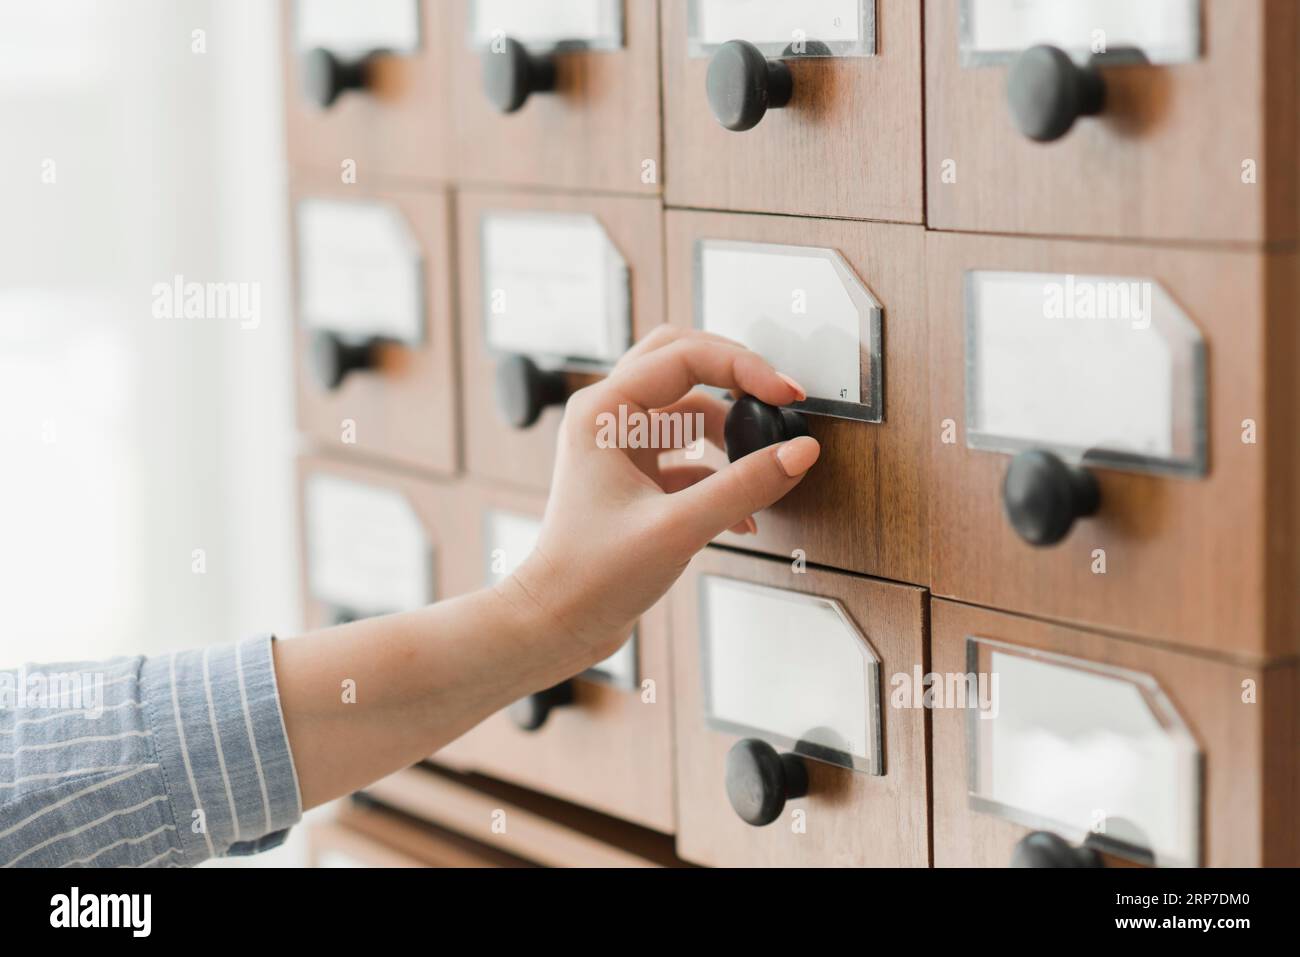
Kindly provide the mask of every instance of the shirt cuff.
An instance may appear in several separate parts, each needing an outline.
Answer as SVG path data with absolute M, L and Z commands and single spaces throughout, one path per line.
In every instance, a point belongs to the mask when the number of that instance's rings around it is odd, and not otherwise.
M 252 853 L 276 846 L 302 815 L 300 790 L 284 724 L 274 669 L 271 636 L 262 636 L 229 647 L 203 649 L 146 659 L 141 676 L 143 700 L 186 862 L 192 864 L 210 857 Z

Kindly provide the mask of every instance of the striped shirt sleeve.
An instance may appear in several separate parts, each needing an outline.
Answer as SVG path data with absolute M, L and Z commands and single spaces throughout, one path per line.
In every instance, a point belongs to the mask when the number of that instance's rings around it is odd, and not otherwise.
M 0 674 L 0 865 L 24 867 L 98 866 L 191 866 L 213 856 L 253 853 L 279 844 L 301 816 L 301 799 L 277 691 L 270 636 L 235 645 L 159 656 L 42 666 L 32 665 Z

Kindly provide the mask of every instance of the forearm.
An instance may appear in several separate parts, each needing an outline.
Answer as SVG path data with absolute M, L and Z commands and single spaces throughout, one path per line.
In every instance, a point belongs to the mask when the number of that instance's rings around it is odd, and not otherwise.
M 594 661 L 577 643 L 554 640 L 560 624 L 544 615 L 513 578 L 499 586 L 412 612 L 353 623 L 274 644 L 274 656 L 282 710 L 305 809 L 344 796 L 430 755 L 512 701 L 579 673 Z

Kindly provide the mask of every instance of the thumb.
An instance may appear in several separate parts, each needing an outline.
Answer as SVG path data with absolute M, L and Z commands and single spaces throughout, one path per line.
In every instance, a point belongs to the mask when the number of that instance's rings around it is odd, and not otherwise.
M 752 453 L 685 490 L 667 497 L 669 508 L 676 512 L 674 526 L 683 531 L 692 554 L 702 548 L 718 535 L 777 502 L 798 485 L 820 456 L 820 444 L 812 437 L 800 437 Z

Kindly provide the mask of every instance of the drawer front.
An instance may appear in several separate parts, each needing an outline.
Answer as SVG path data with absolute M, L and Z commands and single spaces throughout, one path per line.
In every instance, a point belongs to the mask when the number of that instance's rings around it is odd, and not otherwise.
M 473 191 L 458 198 L 461 325 L 466 463 L 470 474 L 539 490 L 549 489 L 557 434 L 567 396 L 605 374 L 626 348 L 663 322 L 663 213 L 655 199 L 529 194 Z
M 1203 649 L 1263 655 L 1293 650 L 1295 633 L 1279 623 L 1295 590 L 1294 566 L 1277 532 L 1294 529 L 1294 508 L 1273 487 L 1287 456 L 1265 457 L 1261 427 L 1266 416 L 1289 422 L 1295 409 L 1290 346 L 1270 359 L 1270 317 L 1290 323 L 1289 256 L 931 234 L 927 237 L 932 357 L 933 479 L 931 561 L 935 594 L 1076 623 L 1095 625 Z
M 434 760 L 459 770 L 476 771 L 533 789 L 667 833 L 674 831 L 671 710 L 672 703 L 666 610 L 661 603 L 642 618 L 627 644 L 617 654 L 559 687 L 544 690 L 491 717 L 437 754 Z M 539 494 L 467 486 L 458 492 L 456 513 L 448 532 L 457 543 L 459 559 L 446 573 L 453 594 L 463 594 L 495 583 L 514 569 L 532 551 L 545 507 L 545 497 Z
M 446 575 L 454 563 L 455 540 L 445 535 L 452 487 L 341 460 L 307 455 L 299 460 L 299 515 L 305 618 L 308 629 L 324 628 L 364 618 L 415 610 L 451 595 Z
M 758 518 L 759 537 L 725 535 L 720 542 L 783 556 L 802 555 L 808 562 L 919 584 L 928 583 L 928 371 L 922 229 L 909 226 L 671 211 L 667 214 L 670 312 L 673 324 L 704 329 L 741 340 L 806 387 L 811 399 L 800 406 L 806 426 L 824 447 L 819 463 L 793 493 Z
M 1094 0 L 1059 5 L 1049 0 L 926 0 L 928 222 L 934 228 L 996 232 L 1161 239 L 1257 241 L 1291 239 L 1296 235 L 1295 102 L 1297 15 L 1295 4 L 1270 0 L 1166 0 L 1139 4 Z
M 1297 864 L 1295 756 L 1297 752 L 1296 668 L 1294 663 L 1262 670 L 935 599 L 931 606 L 935 866 L 1272 866 Z
M 813 569 L 797 574 L 788 563 L 710 548 L 696 558 L 671 594 L 676 695 L 679 855 L 695 863 L 714 866 L 924 866 L 928 863 L 925 722 L 921 708 L 896 709 L 889 704 L 892 676 L 921 670 L 926 628 L 925 590 Z
M 391 177 L 443 180 L 450 176 L 450 88 L 446 54 L 447 18 L 444 0 L 375 0 L 360 6 L 348 0 L 282 0 L 288 157 L 291 167 L 326 171 L 338 181 L 369 183 Z
M 658 8 L 655 0 L 550 0 L 542 5 L 529 0 L 452 0 L 447 4 L 450 26 L 444 49 L 455 77 L 454 114 L 458 179 L 465 182 L 554 187 L 633 194 L 659 194 L 662 181 L 660 127 Z
M 362 194 L 305 177 L 292 190 L 296 311 L 297 408 L 300 428 L 325 447 L 347 453 L 360 452 L 429 472 L 451 475 L 458 466 L 450 201 L 445 191 L 385 190 Z
M 776 0 L 663 0 L 663 76 L 668 199 L 673 206 L 839 217 L 917 223 L 923 220 L 922 69 L 920 5 L 910 2 L 863 3 L 859 0 L 820 0 L 796 5 Z M 784 88 L 788 104 L 777 109 Z

